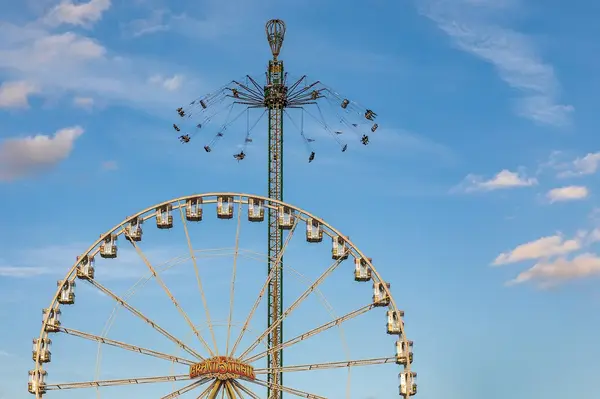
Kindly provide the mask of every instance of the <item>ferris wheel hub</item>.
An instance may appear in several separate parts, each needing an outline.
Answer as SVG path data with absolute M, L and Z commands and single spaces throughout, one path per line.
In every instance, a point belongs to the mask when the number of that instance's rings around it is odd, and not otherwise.
M 225 380 L 231 380 L 241 378 L 248 380 L 255 380 L 256 376 L 253 367 L 234 358 L 225 356 L 216 356 L 190 366 L 190 370 L 189 375 L 191 379 L 201 378 L 213 378 L 224 381 Z

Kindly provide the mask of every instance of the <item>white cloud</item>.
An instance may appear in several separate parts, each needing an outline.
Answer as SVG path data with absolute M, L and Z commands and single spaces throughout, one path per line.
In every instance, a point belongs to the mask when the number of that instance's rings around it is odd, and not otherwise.
M 94 99 L 90 97 L 80 97 L 78 96 L 73 99 L 73 104 L 78 107 L 86 109 L 89 109 L 93 107 L 94 103 Z
M 564 187 L 552 189 L 547 193 L 547 197 L 551 203 L 565 201 L 570 201 L 583 199 L 588 197 L 590 191 L 584 186 L 567 186 Z
M 22 138 L 13 138 L 7 139 L 0 143 L 0 181 L 10 181 L 43 171 L 46 171 L 67 158 L 73 149 L 75 140 L 85 131 L 79 126 L 75 126 L 58 130 L 53 136 L 40 134 L 35 136 L 30 136 Z
M 500 265 L 519 262 L 526 260 L 538 260 L 533 266 L 522 272 L 515 279 L 511 280 L 506 284 L 511 285 L 535 281 L 542 287 L 549 287 L 568 280 L 600 275 L 600 256 L 589 252 L 573 254 L 600 241 L 600 227 L 589 231 L 579 231 L 573 239 L 567 239 L 560 233 L 553 236 L 543 237 L 537 240 L 520 245 L 511 251 L 500 254 L 494 261 L 492 265 Z M 570 258 L 571 253 L 575 256 Z
M 548 287 L 553 286 L 563 281 L 600 275 L 600 256 L 592 253 L 585 253 L 577 256 L 570 260 L 564 257 L 559 258 L 552 261 L 545 261 L 539 262 L 529 269 L 521 273 L 514 279 L 508 282 L 509 285 L 525 283 L 534 280 L 539 281 L 542 287 Z
M 187 77 L 185 86 L 180 87 L 183 81 L 180 75 L 172 75 L 171 71 L 175 66 L 163 60 L 119 55 L 110 51 L 95 39 L 73 32 L 56 32 L 37 21 L 20 25 L 15 25 L 5 22 L 0 22 L 0 71 L 7 80 L 35 82 L 41 90 L 39 95 L 55 98 L 64 95 L 71 97 L 93 98 L 98 102 L 110 104 L 116 103 L 129 107 L 148 109 L 163 109 L 167 105 L 172 106 L 180 103 L 182 97 L 193 98 L 205 89 L 201 88 L 197 79 Z M 162 86 L 149 83 L 146 76 L 157 75 L 174 77 L 166 79 Z M 176 66 L 181 71 L 182 65 Z
M 117 161 L 111 160 L 106 161 L 102 162 L 101 166 L 102 170 L 109 171 L 113 171 L 118 169 L 118 165 Z
M 111 5 L 111 0 L 91 0 L 86 3 L 74 4 L 72 0 L 63 0 L 57 5 L 45 16 L 44 21 L 51 26 L 57 26 L 62 24 L 66 24 L 80 26 L 89 26 L 98 21 L 102 18 L 103 13 L 109 9 Z
M 581 249 L 582 243 L 583 233 L 578 234 L 578 236 L 572 239 L 565 239 L 561 233 L 551 236 L 543 237 L 534 241 L 519 245 L 510 251 L 502 253 L 494 260 L 493 265 L 501 265 L 536 259 L 552 257 L 552 256 L 563 255 Z
M 28 108 L 29 104 L 28 99 L 31 94 L 35 94 L 39 92 L 39 89 L 37 85 L 31 82 L 25 81 L 15 81 L 11 82 L 3 82 L 0 86 L 0 108 Z
M 542 60 L 531 38 L 518 32 L 497 25 L 494 21 L 506 14 L 505 7 L 498 7 L 497 2 L 486 1 L 426 0 L 418 0 L 421 12 L 437 24 L 439 28 L 452 38 L 458 48 L 491 64 L 495 67 L 501 79 L 511 87 L 524 95 L 517 103 L 516 111 L 519 115 L 539 123 L 551 125 L 561 125 L 567 123 L 573 110 L 573 106 L 560 104 L 558 100 L 560 86 L 552 66 Z
M 107 50 L 95 40 L 69 32 L 58 34 L 51 34 L 28 28 L 21 28 L 9 27 L 5 24 L 0 24 L 0 68 L 26 73 L 32 76 L 38 76 L 42 79 L 47 79 L 52 76 L 69 76 L 75 70 L 90 61 L 103 58 Z M 24 34 L 27 38 L 16 45 L 12 43 L 2 45 L 3 35 L 12 31 L 16 34 Z
M 564 170 L 558 174 L 558 177 L 573 177 L 586 175 L 590 175 L 595 173 L 599 170 L 600 166 L 600 151 L 595 153 L 589 153 L 582 157 L 578 158 L 567 164 L 562 164 L 557 167 L 560 169 Z
M 181 86 L 183 82 L 183 77 L 176 74 L 169 78 L 166 78 L 160 75 L 156 75 L 152 76 L 149 80 L 150 83 L 160 86 L 169 91 L 174 91 L 178 90 Z
M 484 191 L 490 191 L 502 189 L 507 189 L 521 187 L 528 187 L 538 184 L 537 179 L 528 177 L 524 173 L 514 172 L 504 169 L 490 179 L 486 180 L 481 176 L 471 174 L 467 176 L 462 183 L 453 189 L 453 191 L 463 191 L 467 192 Z

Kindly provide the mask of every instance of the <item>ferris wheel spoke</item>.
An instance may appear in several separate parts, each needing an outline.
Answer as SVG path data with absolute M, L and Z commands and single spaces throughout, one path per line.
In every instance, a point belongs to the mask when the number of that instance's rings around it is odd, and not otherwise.
M 262 333 L 248 349 L 239 356 L 242 359 L 254 350 L 270 333 L 282 323 L 284 319 L 296 309 L 325 279 L 340 265 L 344 258 L 343 256 L 333 262 L 327 270 L 317 278 L 313 284 L 289 307 L 281 315 L 273 324 Z M 349 250 L 347 248 L 344 254 L 348 254 Z
M 243 385 L 239 382 L 233 379 L 232 384 L 237 393 L 240 398 L 243 398 L 243 395 L 240 393 L 243 392 L 245 393 L 253 399 L 261 399 L 260 397 L 253 392 L 248 388 Z
M 113 299 L 119 304 L 126 309 L 144 321 L 157 331 L 190 354 L 199 359 L 204 361 L 204 357 L 177 338 L 158 325 L 158 324 L 147 317 L 128 303 L 123 299 L 115 294 L 103 285 L 92 279 L 88 279 L 87 281 L 102 292 Z
M 295 337 L 266 351 L 245 359 L 245 363 L 252 363 L 265 357 L 271 351 L 278 351 L 303 341 L 311 337 L 336 326 L 365 313 L 375 308 L 375 304 L 370 304 L 339 317 L 309 331 Z
M 62 326 L 57 329 L 63 333 L 104 344 L 124 349 L 129 351 L 143 354 L 189 366 L 193 365 L 195 362 L 190 360 L 156 351 L 138 346 L 133 345 L 103 337 L 77 330 L 63 327 Z
M 140 257 L 146 265 L 156 280 L 163 289 L 179 312 L 185 320 L 199 340 L 204 346 L 210 355 L 210 356 L 214 356 L 213 352 L 196 327 L 187 314 L 180 305 L 163 280 L 149 261 L 145 255 L 139 247 L 135 242 L 136 241 L 131 240 L 130 242 Z
M 265 282 L 262 287 L 256 300 L 249 314 L 248 315 L 239 335 L 231 351 L 230 356 L 233 356 L 237 347 L 241 341 L 256 311 L 262 300 L 271 281 L 275 276 L 276 272 L 281 266 L 281 261 L 289 243 L 293 236 L 297 226 L 298 220 L 296 219 L 293 224 L 288 234 L 280 252 L 275 262 L 275 266 L 270 272 Z
M 186 386 L 182 388 L 172 392 L 167 395 L 161 397 L 160 399 L 170 399 L 178 397 L 186 393 L 203 385 L 212 380 L 209 378 L 204 378 L 187 385 Z
M 255 373 L 258 375 L 279 372 L 296 372 L 329 369 L 346 368 L 363 366 L 380 365 L 380 364 L 393 363 L 396 361 L 396 357 L 387 357 L 383 358 L 378 358 L 358 360 L 349 360 L 343 361 L 311 364 L 284 366 L 280 368 L 270 369 L 265 368 L 261 369 L 255 369 Z
M 220 380 L 216 380 L 210 392 L 207 397 L 209 398 L 207 399 L 215 399 L 222 387 L 223 383 L 224 382 Z
M 227 380 L 226 382 L 225 380 L 222 398 L 224 398 L 225 394 L 226 394 L 228 399 L 236 399 L 238 396 L 236 391 L 231 381 Z
M 201 297 L 207 320 L 207 324 L 210 331 L 213 343 L 213 344 L 218 355 L 218 347 L 209 308 L 207 303 L 206 296 L 203 286 L 197 262 L 196 252 L 193 248 L 191 241 L 187 224 L 187 220 L 184 214 L 182 205 L 183 204 L 179 203 L 179 209 L 182 222 L 186 238 L 187 245 L 189 250 L 193 265 L 196 278 L 197 284 Z M 212 356 L 212 353 L 209 348 L 209 352 Z
M 249 382 L 264 386 L 265 387 L 281 391 L 300 397 L 311 399 L 327 399 L 327 398 L 317 395 L 309 393 L 292 388 L 262 380 L 258 379 L 248 380 Z
M 100 380 L 84 382 L 78 382 L 54 384 L 47 384 L 44 386 L 46 390 L 55 390 L 78 389 L 100 387 L 130 385 L 141 384 L 156 383 L 180 381 L 188 380 L 191 378 L 186 374 L 181 375 L 162 376 L 154 377 L 145 377 L 125 379 L 107 380 Z
M 239 252 L 239 238 L 240 236 L 241 222 L 242 204 L 241 199 L 238 205 L 237 218 L 237 222 L 235 242 L 232 271 L 231 285 L 230 294 L 230 305 L 228 323 L 227 337 L 226 346 L 226 354 L 229 354 L 229 349 L 231 333 L 231 329 L 233 314 L 234 307 L 235 285 L 237 269 L 237 264 Z
M 197 399 L 203 399 L 207 397 L 213 388 L 216 384 L 218 380 L 213 380 L 213 381 L 210 385 L 205 388 L 206 389 L 199 394 L 201 395 L 198 395 Z

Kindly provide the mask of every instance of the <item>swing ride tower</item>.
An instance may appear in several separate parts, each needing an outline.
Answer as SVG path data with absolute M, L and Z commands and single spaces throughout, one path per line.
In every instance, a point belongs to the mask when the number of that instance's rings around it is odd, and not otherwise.
M 268 115 L 268 198 L 277 201 L 283 201 L 283 148 L 284 136 L 283 121 L 285 115 L 297 129 L 289 111 L 296 108 L 302 112 L 300 133 L 310 153 L 308 161 L 312 162 L 316 156 L 310 145 L 315 139 L 306 137 L 304 133 L 304 113 L 312 117 L 338 144 L 344 153 L 348 147 L 338 137 L 347 130 L 357 134 L 363 146 L 369 144 L 368 134 L 375 133 L 378 127 L 375 113 L 344 97 L 319 81 L 309 82 L 306 75 L 290 82 L 279 57 L 286 33 L 285 22 L 279 19 L 273 19 L 266 22 L 265 29 L 272 56 L 268 63 L 265 83 L 261 85 L 258 80 L 246 74 L 244 82 L 233 80 L 215 92 L 194 100 L 186 107 L 176 109 L 182 121 L 172 125 L 182 143 L 188 143 L 195 134 L 206 130 L 207 125 L 220 113 L 228 109 L 227 116 L 214 137 L 204 148 L 207 153 L 211 153 L 215 144 L 221 139 L 229 126 L 250 109 L 263 109 L 263 114 L 250 129 L 249 119 L 243 151 L 233 156 L 238 161 L 244 160 L 246 147 L 251 142 L 250 133 L 264 115 Z M 285 315 L 283 309 L 283 245 L 284 231 L 292 227 L 293 212 L 283 206 L 277 209 L 267 209 L 268 229 L 268 274 L 273 277 L 269 281 L 267 295 L 268 299 L 267 342 L 268 352 L 267 363 L 271 371 L 268 375 L 268 399 L 281 399 L 282 392 L 278 387 L 282 386 L 283 322 Z M 340 125 L 334 128 L 326 122 L 320 103 L 328 104 Z M 235 105 L 244 107 L 241 113 L 230 119 Z M 193 126 L 185 127 L 185 122 L 194 119 L 200 114 L 203 118 L 195 121 Z M 307 110 L 311 106 L 318 110 L 319 119 Z M 234 100 L 226 107 L 217 109 L 228 99 Z M 347 116 L 359 117 L 357 123 L 351 122 Z
M 283 109 L 286 104 L 287 88 L 283 80 L 283 61 L 278 59 L 285 35 L 285 23 L 281 20 L 269 20 L 265 27 L 268 40 L 273 58 L 269 61 L 267 75 L 267 83 L 264 94 L 265 102 L 268 112 L 268 196 L 272 199 L 283 201 Z M 281 265 L 274 264 L 274 260 L 278 259 L 283 246 L 282 231 L 277 224 L 277 213 L 270 209 L 268 213 L 268 271 L 269 275 L 274 267 L 273 277 L 268 285 L 268 329 L 277 321 L 283 311 L 283 274 Z M 268 337 L 267 348 L 273 348 L 283 344 L 282 324 L 278 323 Z M 283 352 L 281 349 L 268 353 L 267 363 L 271 369 L 279 369 L 283 366 L 282 357 Z M 270 386 L 282 386 L 282 372 L 277 372 L 268 375 Z M 279 399 L 282 392 L 269 389 L 268 398 Z

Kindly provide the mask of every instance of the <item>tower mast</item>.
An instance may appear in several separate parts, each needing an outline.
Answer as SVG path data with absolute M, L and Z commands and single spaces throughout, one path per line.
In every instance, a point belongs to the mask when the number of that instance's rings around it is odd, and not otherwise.
M 267 22 L 265 28 L 273 59 L 269 61 L 267 73 L 267 83 L 264 89 L 264 96 L 269 118 L 268 135 L 269 148 L 268 153 L 268 194 L 270 198 L 283 201 L 283 110 L 286 105 L 287 89 L 284 78 L 283 63 L 278 57 L 282 46 L 285 34 L 285 25 L 282 20 L 274 19 Z M 268 274 L 275 267 L 274 275 L 268 286 L 268 327 L 275 323 L 283 313 L 283 283 L 282 258 L 279 265 L 275 264 L 282 250 L 282 230 L 278 228 L 277 217 L 277 211 L 269 209 L 268 216 Z M 275 387 L 282 385 L 282 372 L 268 373 L 269 385 L 267 399 L 281 399 L 281 391 Z M 268 350 L 283 343 L 282 322 L 268 336 Z M 280 369 L 283 365 L 281 349 L 268 353 L 267 364 L 270 369 Z

